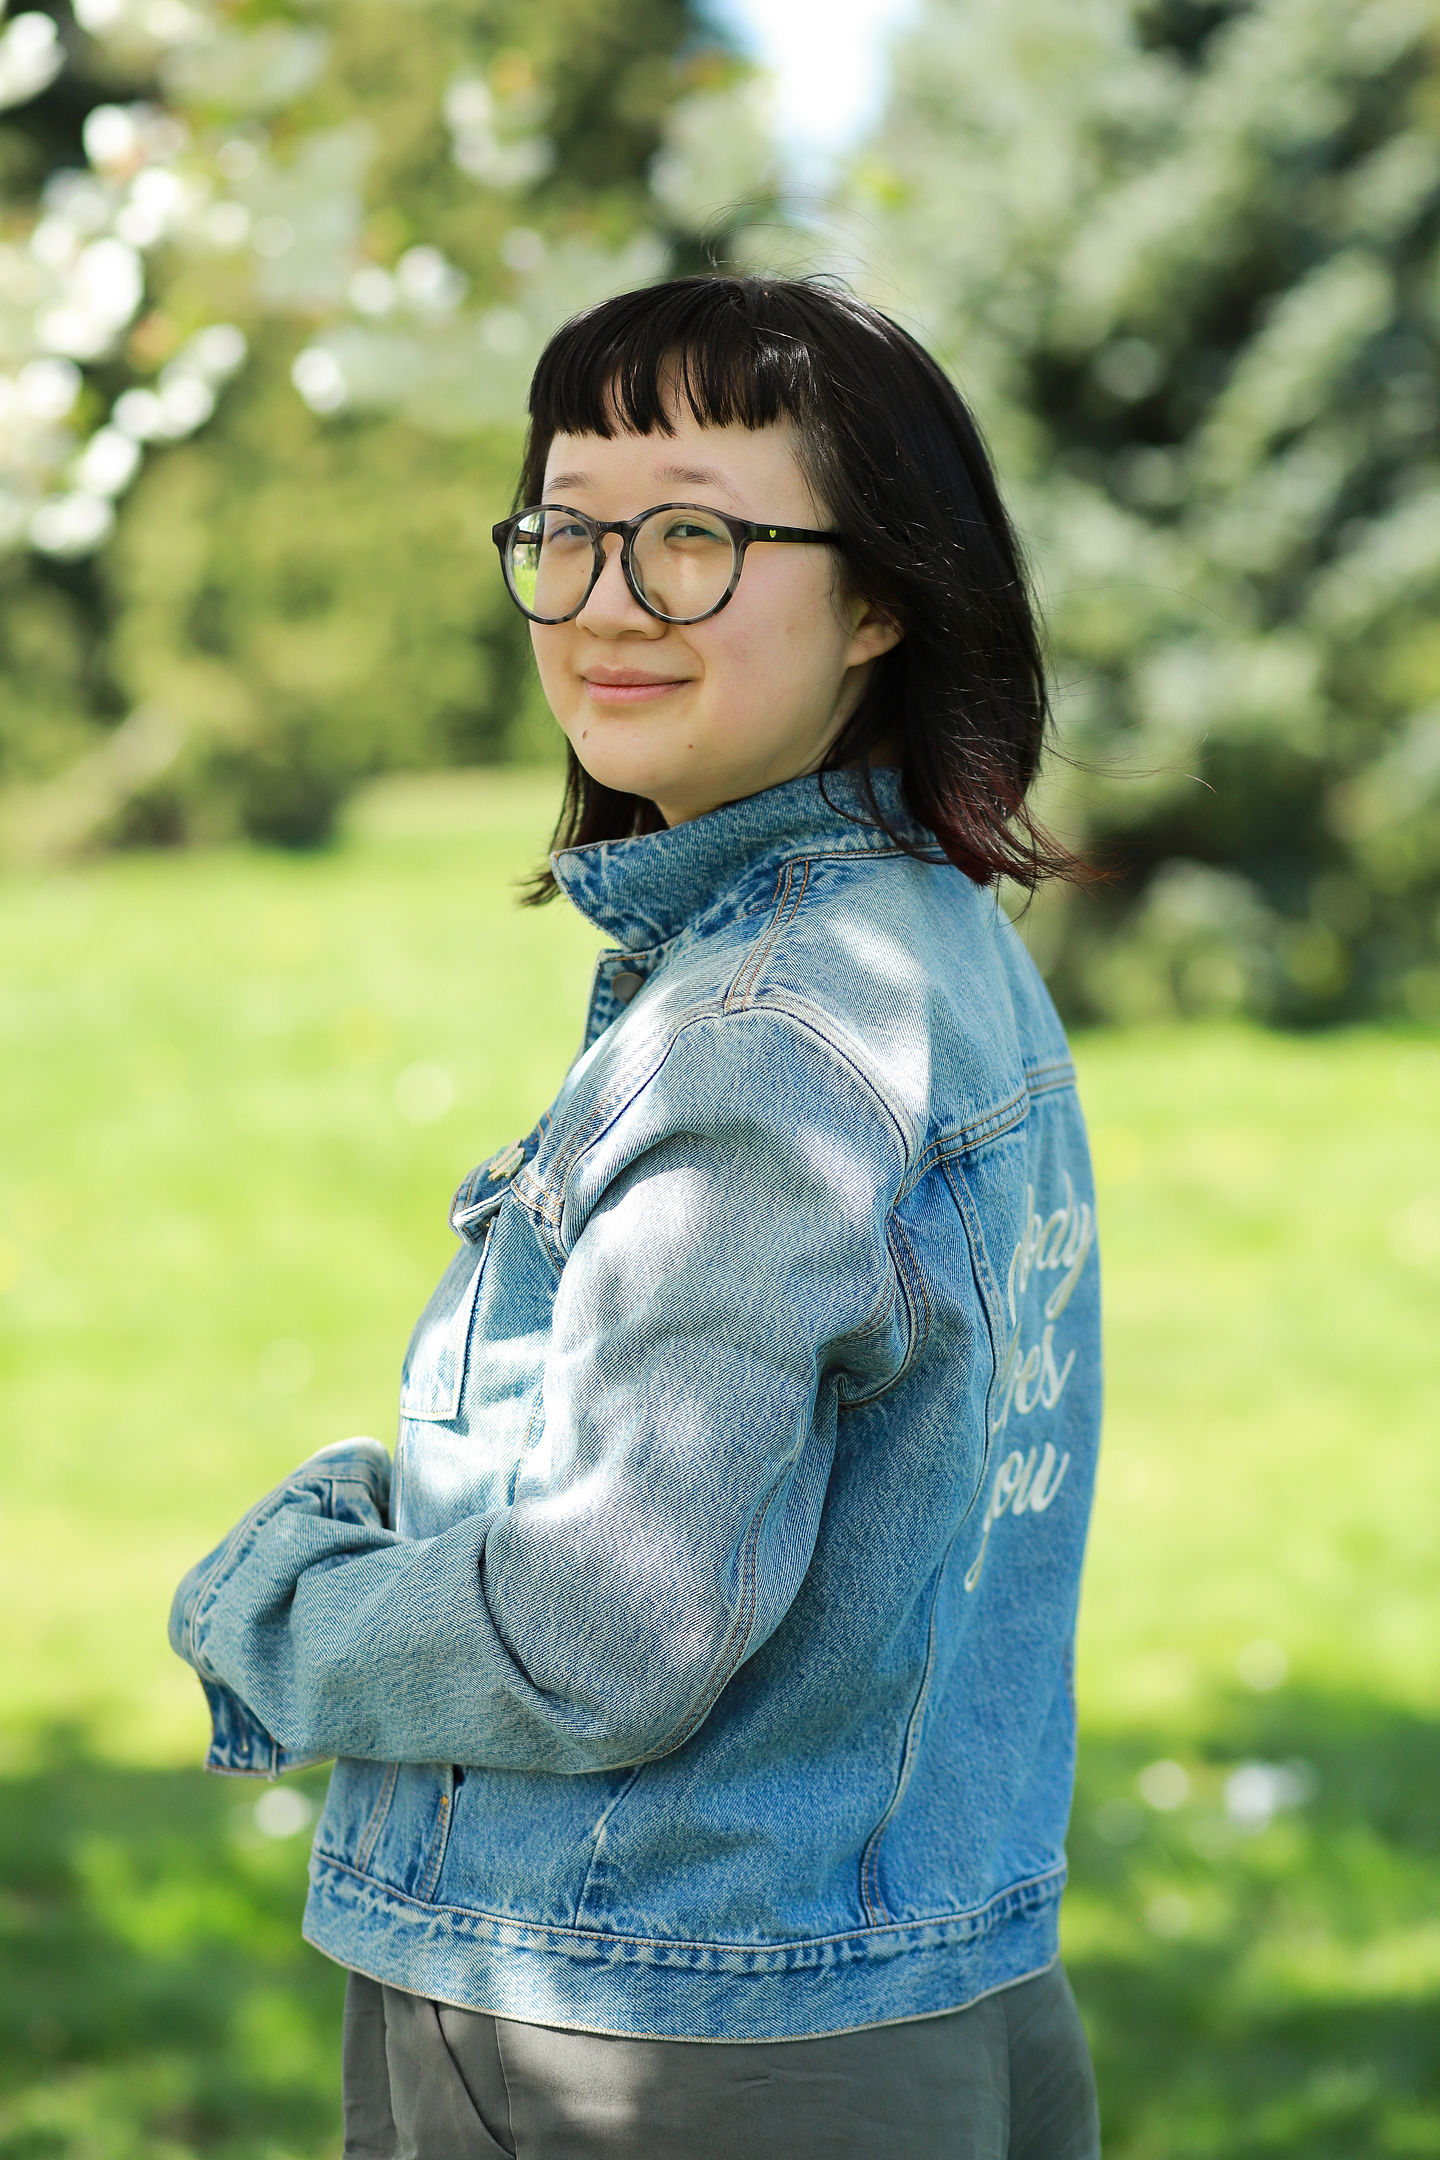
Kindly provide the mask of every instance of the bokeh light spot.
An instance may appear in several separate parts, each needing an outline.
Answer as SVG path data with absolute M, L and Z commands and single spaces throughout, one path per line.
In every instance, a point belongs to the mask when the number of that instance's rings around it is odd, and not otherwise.
M 401 1072 L 394 1084 L 393 1097 L 398 1114 L 409 1124 L 421 1126 L 437 1122 L 453 1107 L 457 1096 L 454 1081 L 446 1069 L 436 1063 L 416 1062 Z

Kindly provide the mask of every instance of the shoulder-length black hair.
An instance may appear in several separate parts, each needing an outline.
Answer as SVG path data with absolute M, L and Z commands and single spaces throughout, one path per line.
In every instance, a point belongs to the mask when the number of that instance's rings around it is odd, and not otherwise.
M 910 815 L 934 834 L 949 860 L 982 886 L 1004 877 L 1032 890 L 1048 875 L 1076 875 L 1080 864 L 1039 827 L 1027 804 L 1051 718 L 1040 638 L 1021 548 L 1005 510 L 979 428 L 956 388 L 916 340 L 883 314 L 843 291 L 813 281 L 697 274 L 602 301 L 563 326 L 547 344 L 531 380 L 529 434 L 515 508 L 541 501 L 548 450 L 555 434 L 670 433 L 666 399 L 683 397 L 701 425 L 793 423 L 807 480 L 843 540 L 839 553 L 847 586 L 901 627 L 901 641 L 875 663 L 865 694 L 825 759 L 824 770 L 855 766 L 868 791 L 869 753 L 879 744 L 894 745 Z M 653 803 L 600 785 L 570 750 L 556 848 L 632 836 L 663 823 Z M 548 868 L 533 882 L 528 898 L 546 900 L 556 889 Z M 869 790 L 875 823 L 889 825 Z

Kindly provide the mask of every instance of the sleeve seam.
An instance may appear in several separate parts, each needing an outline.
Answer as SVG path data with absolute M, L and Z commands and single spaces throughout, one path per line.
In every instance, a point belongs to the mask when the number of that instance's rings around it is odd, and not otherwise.
M 772 1482 L 754 1516 L 745 1540 L 741 1600 L 734 1622 L 689 1710 L 655 1749 L 646 1752 L 645 1761 L 659 1759 L 680 1748 L 704 1720 L 742 1660 L 753 1626 L 757 1601 L 756 1560 L 762 1527 L 783 1481 L 783 1471 Z

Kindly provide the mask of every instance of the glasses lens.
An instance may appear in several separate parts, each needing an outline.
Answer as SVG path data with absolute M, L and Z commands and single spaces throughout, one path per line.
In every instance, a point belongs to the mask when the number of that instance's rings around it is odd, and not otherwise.
M 681 622 L 697 620 L 715 609 L 728 591 L 734 567 L 734 546 L 727 526 L 711 511 L 687 506 L 656 511 L 637 529 L 632 556 L 633 576 L 648 605 L 664 617 Z
M 508 583 L 522 610 L 540 620 L 562 620 L 576 613 L 584 603 L 594 572 L 593 545 L 589 531 L 573 514 L 557 507 L 527 511 L 513 528 L 506 565 Z

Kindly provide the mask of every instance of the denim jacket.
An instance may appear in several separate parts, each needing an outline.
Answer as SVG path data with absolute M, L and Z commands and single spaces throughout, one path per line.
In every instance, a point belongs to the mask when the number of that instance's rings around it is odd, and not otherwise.
M 897 774 L 881 773 L 881 801 L 932 859 L 916 860 L 866 819 L 853 780 L 803 778 L 673 829 L 557 855 L 560 886 L 618 946 L 600 956 L 581 1054 L 536 1129 L 465 1178 L 451 1208 L 459 1243 L 404 1358 L 396 1464 L 370 1439 L 327 1448 L 257 1506 L 176 1592 L 171 1642 L 202 1676 L 214 1720 L 211 1768 L 271 1776 L 296 1763 L 338 1758 L 315 1842 L 305 1933 L 332 1957 L 397 1987 L 520 2020 L 642 2036 L 753 2040 L 816 2035 L 947 2011 L 1053 1960 L 1074 1760 L 1073 1636 L 1101 1413 L 1098 1261 L 1087 1145 L 1064 1034 L 1034 967 L 991 893 L 970 884 L 906 818 Z

